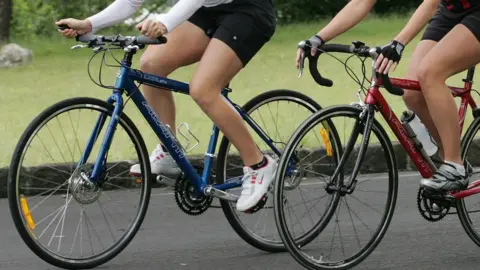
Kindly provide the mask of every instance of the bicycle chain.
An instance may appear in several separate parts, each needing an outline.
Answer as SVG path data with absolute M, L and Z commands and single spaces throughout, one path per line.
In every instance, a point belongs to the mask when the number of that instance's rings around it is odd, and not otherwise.
M 450 207 L 450 202 L 445 199 L 446 198 L 441 197 L 437 198 L 433 198 L 426 195 L 426 191 L 422 188 L 419 188 L 417 195 L 417 206 L 420 213 L 423 218 L 430 222 L 437 222 L 441 220 L 449 213 Z M 432 208 L 437 206 L 438 210 Z

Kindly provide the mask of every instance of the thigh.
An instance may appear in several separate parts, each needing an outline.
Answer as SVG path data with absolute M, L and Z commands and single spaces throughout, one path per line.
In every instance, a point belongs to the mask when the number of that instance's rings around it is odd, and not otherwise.
M 275 31 L 275 24 L 270 24 L 266 18 L 259 18 L 259 7 L 254 5 L 245 5 L 241 6 L 228 4 L 209 9 L 217 14 L 216 21 L 218 26 L 212 36 L 212 40 L 204 54 L 196 71 L 192 80 L 193 91 L 209 89 L 219 91 L 228 84 L 239 71 L 247 65 L 250 61 L 270 39 Z
M 193 76 L 190 89 L 192 93 L 190 95 L 199 95 L 198 91 L 208 91 L 216 95 L 218 93 L 223 89 L 244 66 L 242 62 L 233 49 L 223 42 L 215 38 L 213 38 L 206 50 Z
M 203 29 L 189 21 L 186 21 L 180 25 L 171 32 L 166 35 L 168 40 L 166 44 L 160 45 L 149 45 L 142 56 L 142 67 L 148 66 L 148 69 L 170 69 L 164 71 L 168 73 L 171 72 L 177 68 L 195 63 L 200 60 L 208 45 L 211 39 L 206 35 Z
M 455 74 L 463 71 L 480 62 L 480 43 L 475 35 L 464 24 L 458 24 L 435 46 L 430 51 L 421 62 L 421 68 L 429 71 L 430 74 L 434 74 L 442 79 L 446 79 Z
M 423 40 L 419 42 L 419 43 L 416 47 L 411 57 L 410 61 L 408 65 L 408 70 L 406 78 L 412 80 L 418 80 L 417 75 L 417 70 L 419 65 L 423 59 L 437 43 L 437 41 L 426 39 L 428 40 Z M 415 92 L 413 91 L 406 91 L 409 92 Z

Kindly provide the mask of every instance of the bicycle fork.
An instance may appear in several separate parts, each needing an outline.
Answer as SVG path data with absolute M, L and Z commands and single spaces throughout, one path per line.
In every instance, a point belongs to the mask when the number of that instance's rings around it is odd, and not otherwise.
M 114 133 L 116 129 L 119 122 L 120 116 L 123 111 L 123 100 L 122 95 L 119 90 L 115 90 L 112 96 L 110 96 L 107 102 L 113 105 L 114 103 L 114 110 L 112 114 L 111 119 L 109 123 L 101 146 L 97 157 L 91 174 L 89 180 L 94 183 L 98 183 L 106 165 L 107 155 L 110 146 L 113 139 Z M 90 156 L 92 150 L 105 124 L 107 116 L 106 113 L 101 113 L 97 120 L 91 135 L 88 141 L 84 151 L 77 166 L 77 169 L 86 164 Z
M 366 150 L 369 144 L 370 136 L 375 110 L 373 105 L 368 104 L 362 107 L 364 108 L 360 114 L 358 119 L 355 123 L 349 140 L 341 157 L 339 164 L 336 168 L 332 177 L 333 181 L 327 187 L 327 192 L 339 192 L 341 196 L 348 194 L 352 194 L 355 189 L 357 181 L 356 178 L 366 153 Z M 358 151 L 358 156 L 356 159 L 353 171 L 348 181 L 340 186 L 336 180 L 342 171 L 347 160 L 354 148 L 357 140 L 361 132 L 363 135 L 362 141 Z

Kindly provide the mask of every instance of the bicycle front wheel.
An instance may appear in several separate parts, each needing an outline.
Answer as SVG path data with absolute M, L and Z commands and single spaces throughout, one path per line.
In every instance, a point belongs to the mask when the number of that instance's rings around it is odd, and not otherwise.
M 101 159 L 100 163 L 104 165 L 99 182 L 93 183 L 88 179 L 97 160 L 97 154 L 103 146 L 105 133 L 112 117 L 114 106 L 101 100 L 89 98 L 74 98 L 57 103 L 38 115 L 25 131 L 17 145 L 9 170 L 8 187 L 8 196 L 11 214 L 15 225 L 20 235 L 28 247 L 43 260 L 58 267 L 69 269 L 84 269 L 96 267 L 112 259 L 126 247 L 136 234 L 145 216 L 149 202 L 151 181 L 149 159 L 143 139 L 134 124 L 125 114 L 121 115 L 111 143 L 107 147 L 107 157 Z M 129 175 L 130 165 L 140 163 L 141 177 Z
M 288 250 L 298 263 L 308 269 L 346 269 L 355 266 L 367 257 L 381 241 L 390 223 L 396 202 L 398 186 L 398 174 L 392 145 L 385 131 L 375 119 L 367 120 L 360 117 L 362 109 L 354 106 L 332 106 L 316 113 L 303 122 L 290 139 L 280 160 L 275 181 L 274 194 L 274 211 L 279 233 Z M 298 236 L 310 231 L 317 238 L 305 245 L 298 241 Z M 292 178 L 301 174 L 301 181 L 294 181 L 296 189 L 287 188 Z M 367 121 L 371 121 L 371 130 L 368 135 L 369 140 L 365 141 Z M 335 133 L 325 129 L 325 122 L 336 128 Z M 333 169 L 329 166 L 333 160 L 337 165 Z M 358 167 L 358 174 L 353 173 Z M 357 159 L 362 162 L 356 165 Z

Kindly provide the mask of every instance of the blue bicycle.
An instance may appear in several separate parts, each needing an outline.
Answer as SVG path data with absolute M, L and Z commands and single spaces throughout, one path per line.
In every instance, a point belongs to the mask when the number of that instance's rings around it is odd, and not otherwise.
M 87 97 L 67 99 L 51 106 L 37 116 L 29 125 L 19 141 L 12 159 L 9 172 L 8 193 L 11 213 L 16 227 L 23 240 L 34 253 L 46 262 L 59 267 L 71 269 L 90 268 L 106 263 L 120 253 L 131 241 L 141 226 L 150 201 L 151 189 L 156 182 L 150 172 L 149 156 L 143 139 L 135 124 L 125 113 L 128 102 L 132 101 L 183 172 L 175 182 L 174 195 L 178 207 L 189 216 L 203 214 L 211 206 L 213 198 L 218 198 L 225 216 L 238 235 L 252 246 L 268 252 L 277 252 L 286 250 L 276 229 L 272 204 L 268 206 L 268 194 L 248 213 L 238 213 L 234 206 L 241 188 L 243 172 L 241 160 L 226 137 L 222 138 L 216 161 L 216 171 L 213 167 L 219 134 L 219 130 L 214 124 L 203 166 L 193 166 L 186 155 L 193 147 L 184 147 L 169 127 L 163 124 L 140 92 L 139 85 L 144 84 L 188 95 L 189 84 L 145 73 L 131 67 L 135 53 L 149 45 L 159 45 L 167 42 L 166 38 L 152 40 L 143 36 L 131 37 L 117 36 L 105 36 L 77 37 L 77 41 L 86 42 L 71 48 L 91 48 L 94 52 L 88 69 L 90 77 L 99 86 L 112 89 L 112 95 L 105 101 Z M 272 90 L 255 97 L 241 107 L 234 103 L 227 95 L 232 90 L 227 86 L 221 93 L 234 107 L 257 136 L 255 141 L 263 153 L 268 153 L 278 160 L 287 142 L 299 123 L 322 107 L 309 97 L 292 90 Z M 101 78 L 102 66 L 108 65 L 105 57 L 110 54 L 114 58 L 115 49 L 124 51 L 123 60 L 117 61 L 119 70 L 114 86 L 107 86 L 93 79 L 90 72 L 90 64 L 95 55 L 103 53 L 99 73 Z M 321 229 L 318 224 L 296 236 L 300 246 L 313 240 Z M 140 164 L 141 176 L 129 175 L 129 169 L 132 164 Z M 176 130 L 186 138 L 192 135 L 187 125 L 182 125 Z M 261 116 L 262 109 L 271 113 L 268 117 Z M 302 175 L 292 167 L 291 174 Z M 280 131 L 292 130 L 285 135 L 280 135 Z M 326 130 L 336 130 L 325 123 Z M 103 222 L 106 226 L 92 224 L 97 222 Z M 295 105 L 290 110 L 282 106 Z M 259 225 L 261 219 L 266 221 L 264 225 Z M 271 112 L 276 109 L 277 115 Z

